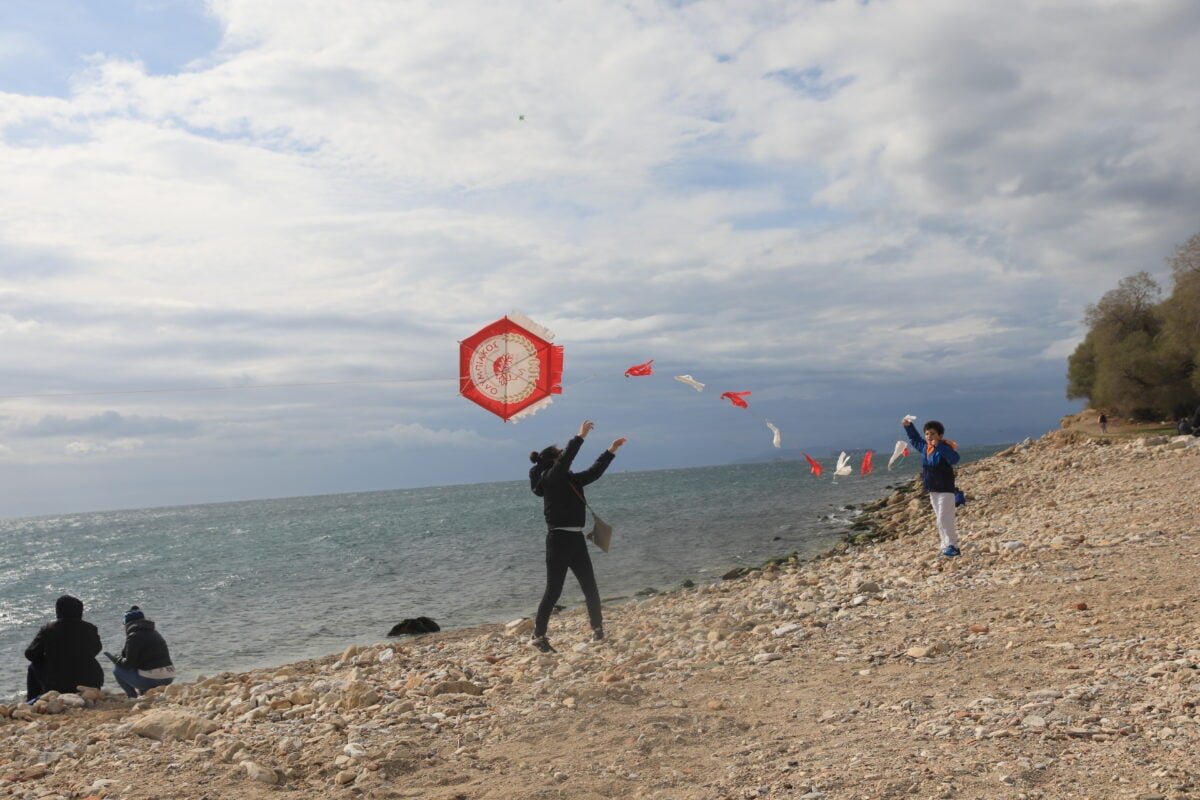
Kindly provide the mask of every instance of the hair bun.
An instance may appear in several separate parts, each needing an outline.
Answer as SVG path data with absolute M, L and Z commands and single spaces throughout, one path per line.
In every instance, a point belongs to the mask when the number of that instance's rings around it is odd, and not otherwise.
M 540 456 L 539 452 L 535 450 L 536 451 L 531 451 L 529 458 L 530 458 L 531 463 L 537 464 L 540 460 Z

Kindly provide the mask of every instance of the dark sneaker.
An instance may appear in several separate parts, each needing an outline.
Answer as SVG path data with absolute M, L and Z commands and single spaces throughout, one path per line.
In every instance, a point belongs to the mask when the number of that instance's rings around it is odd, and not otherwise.
M 605 637 L 604 632 L 602 628 L 598 628 L 593 630 L 593 642 L 599 642 L 604 641 Z
M 531 645 L 542 653 L 553 653 L 557 651 L 555 649 L 550 643 L 545 635 L 534 637 L 531 640 Z
M 956 546 L 952 545 L 945 548 L 941 553 L 942 556 L 947 557 L 957 557 L 961 555 L 961 550 Z

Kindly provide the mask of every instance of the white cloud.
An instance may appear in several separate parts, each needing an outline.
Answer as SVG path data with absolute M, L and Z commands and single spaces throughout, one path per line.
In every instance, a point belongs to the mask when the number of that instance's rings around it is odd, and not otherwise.
M 105 441 L 81 440 L 68 442 L 64 447 L 64 451 L 68 456 L 79 457 L 89 457 L 102 455 L 123 454 L 140 449 L 143 445 L 143 441 L 136 439 L 118 439 Z
M 24 398 L 16 426 L 55 416 L 82 420 L 115 408 L 123 418 L 193 420 L 204 430 L 188 446 L 230 453 L 328 453 L 359 445 L 483 447 L 471 430 L 483 417 L 455 395 L 456 341 L 509 310 L 518 309 L 558 331 L 574 381 L 651 358 L 715 376 L 771 375 L 785 393 L 816 398 L 810 372 L 926 377 L 952 364 L 976 382 L 1021 374 L 1032 359 L 1063 358 L 1077 334 L 1082 308 L 1131 271 L 1152 269 L 1200 223 L 1200 169 L 1193 158 L 1200 108 L 1187 101 L 1200 68 L 1200 11 L 1191 2 L 913 3 L 759 2 L 744 4 L 405 4 L 368 0 L 347 8 L 289 0 L 212 0 L 224 36 L 217 50 L 172 74 L 152 74 L 133 53 L 88 59 L 65 98 L 5 94 L 0 114 L 0 362 L 9 395 L 410 379 L 336 394 L 316 392 L 165 394 L 101 402 Z M 0 61 L 20 44 L 0 38 Z
M 448 447 L 469 449 L 488 446 L 493 443 L 474 431 L 462 429 L 436 429 L 417 424 L 397 424 L 377 432 L 364 434 L 363 438 L 368 441 L 380 440 L 402 447 Z

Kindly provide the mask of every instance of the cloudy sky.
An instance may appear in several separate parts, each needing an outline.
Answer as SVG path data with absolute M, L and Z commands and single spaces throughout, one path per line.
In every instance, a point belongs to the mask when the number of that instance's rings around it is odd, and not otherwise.
M 621 433 L 631 438 L 617 465 L 632 470 L 720 463 L 769 453 L 768 418 L 782 428 L 785 448 L 891 447 L 903 413 L 940 418 L 959 441 L 990 444 L 1043 433 L 1081 405 L 1065 400 L 1065 359 L 1080 339 L 1082 310 L 1124 276 L 1145 268 L 1167 283 L 1164 257 L 1200 227 L 1200 5 L 1191 0 L 957 0 L 662 2 L 305 2 L 301 0 L 6 0 L 0 17 L 0 516 L 522 478 L 529 449 L 566 439 L 586 416 L 599 422 L 588 455 Z M 565 391 L 548 410 L 508 425 L 457 396 L 457 341 L 514 309 L 552 329 L 566 349 Z M 753 390 L 749 412 L 717 400 L 723 390 Z M 624 368 L 654 357 L 654 378 L 623 379 Z M 669 379 L 684 372 L 710 384 L 703 395 Z

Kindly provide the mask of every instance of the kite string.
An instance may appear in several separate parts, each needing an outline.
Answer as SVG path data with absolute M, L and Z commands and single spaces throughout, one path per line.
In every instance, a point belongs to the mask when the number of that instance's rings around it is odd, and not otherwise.
M 135 389 L 74 392 L 50 392 L 23 394 L 0 395 L 0 400 L 16 399 L 57 398 L 151 394 L 258 390 L 266 389 L 322 387 L 405 383 L 424 383 L 454 380 L 445 378 L 397 378 L 395 379 L 380 379 L 341 381 L 307 382 L 244 385 L 240 386 L 215 386 Z
M 598 374 L 593 373 L 587 377 L 571 383 L 562 387 L 563 390 L 573 388 L 591 381 L 597 378 Z

